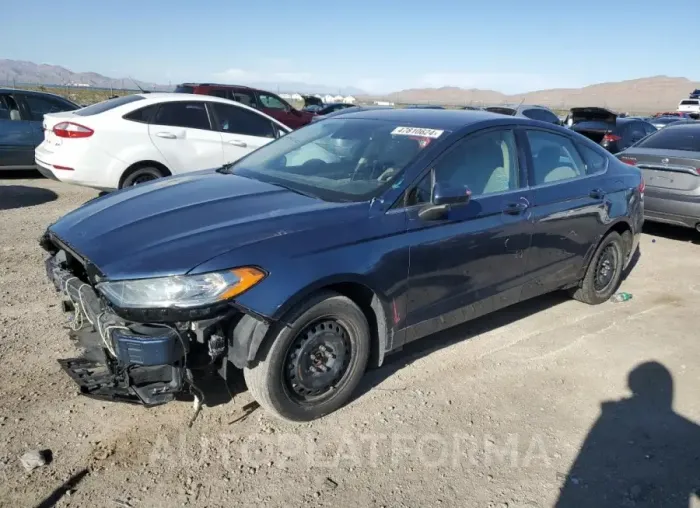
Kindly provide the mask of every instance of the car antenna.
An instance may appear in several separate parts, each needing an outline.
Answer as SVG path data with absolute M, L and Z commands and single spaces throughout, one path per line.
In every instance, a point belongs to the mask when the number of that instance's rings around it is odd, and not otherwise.
M 149 93 L 149 92 L 145 90 L 139 85 L 137 81 L 130 76 L 129 77 L 129 78 L 136 86 L 142 93 Z

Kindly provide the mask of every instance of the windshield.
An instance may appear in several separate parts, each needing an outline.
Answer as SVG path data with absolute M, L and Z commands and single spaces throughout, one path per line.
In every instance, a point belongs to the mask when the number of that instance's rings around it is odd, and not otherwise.
M 364 201 L 376 196 L 393 182 L 399 174 L 430 142 L 444 134 L 441 130 L 407 127 L 391 122 L 361 119 L 337 118 L 311 124 L 286 135 L 274 142 L 264 146 L 222 171 L 260 180 L 285 187 L 329 201 Z

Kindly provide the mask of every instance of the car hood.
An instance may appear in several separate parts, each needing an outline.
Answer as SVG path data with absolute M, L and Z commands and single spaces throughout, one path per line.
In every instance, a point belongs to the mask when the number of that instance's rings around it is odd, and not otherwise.
M 284 188 L 239 176 L 210 171 L 166 178 L 120 191 L 92 200 L 61 218 L 49 227 L 49 232 L 78 254 L 97 267 L 106 278 L 115 280 L 184 274 L 213 257 L 266 239 L 321 226 L 331 221 L 342 221 L 345 211 L 357 203 L 333 203 L 301 195 Z

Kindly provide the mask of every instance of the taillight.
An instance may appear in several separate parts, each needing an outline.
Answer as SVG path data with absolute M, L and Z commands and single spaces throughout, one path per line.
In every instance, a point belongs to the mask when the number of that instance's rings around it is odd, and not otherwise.
M 635 166 L 637 161 L 635 159 L 627 157 L 620 157 L 619 160 L 624 163 L 630 165 Z
M 621 138 L 621 137 L 611 133 L 606 133 L 601 141 L 606 142 L 616 142 L 622 139 Z
M 53 133 L 57 136 L 63 138 L 86 138 L 91 136 L 94 132 L 92 129 L 72 122 L 62 122 L 54 126 Z
M 645 184 L 643 176 L 638 187 L 639 191 L 642 196 L 644 195 L 645 188 Z

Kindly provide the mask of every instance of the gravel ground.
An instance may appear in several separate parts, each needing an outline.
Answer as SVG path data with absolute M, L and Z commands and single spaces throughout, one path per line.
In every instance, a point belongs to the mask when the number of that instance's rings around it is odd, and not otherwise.
M 590 307 L 557 294 L 533 300 L 424 340 L 389 358 L 383 368 L 370 372 L 354 402 L 320 421 L 299 425 L 283 423 L 256 409 L 242 386 L 231 402 L 205 408 L 190 429 L 186 425 L 193 412 L 190 402 L 176 402 L 153 409 L 97 401 L 76 395 L 76 386 L 60 369 L 55 359 L 76 356 L 57 299 L 46 280 L 37 239 L 50 222 L 94 196 L 95 192 L 25 175 L 0 174 L 0 506 L 99 506 L 146 507 L 191 505 L 220 506 L 263 504 L 267 506 L 471 506 L 516 507 L 553 506 L 565 484 L 574 491 L 625 500 L 616 506 L 647 506 L 664 496 L 667 506 L 686 506 L 694 488 L 700 489 L 700 426 L 700 396 L 699 344 L 695 317 L 700 307 L 700 243 L 694 232 L 658 227 L 649 228 L 641 241 L 641 258 L 621 287 L 635 296 L 630 302 Z M 649 360 L 661 364 L 636 370 L 655 387 L 657 404 L 601 403 L 629 398 L 628 373 Z M 27 473 L 18 459 L 27 450 L 51 450 L 51 463 Z M 662 399 L 664 367 L 673 375 L 673 412 Z M 639 421 L 655 422 L 651 434 L 639 431 Z M 599 418 L 603 407 L 617 407 L 612 418 Z M 627 454 L 644 453 L 640 460 Z

